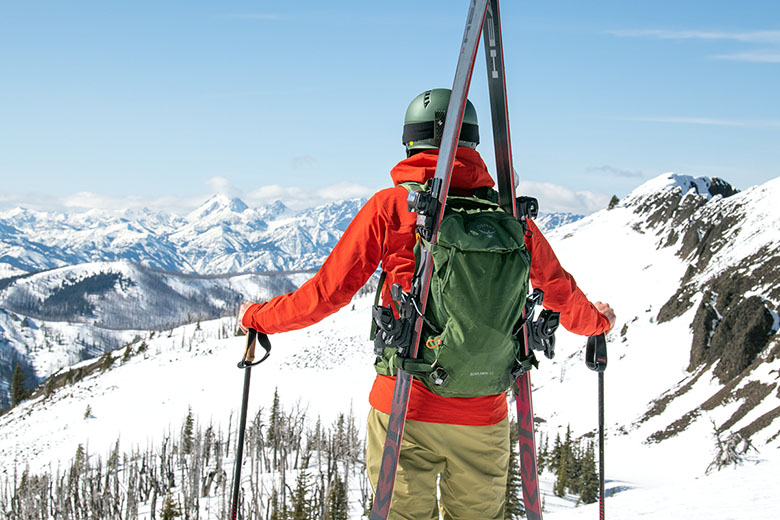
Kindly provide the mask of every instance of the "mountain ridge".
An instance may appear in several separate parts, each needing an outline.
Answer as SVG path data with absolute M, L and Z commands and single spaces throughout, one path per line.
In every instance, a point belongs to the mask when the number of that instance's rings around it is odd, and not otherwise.
M 154 268 L 173 272 L 207 274 L 315 269 L 320 266 L 366 199 L 347 199 L 293 212 L 278 200 L 265 206 L 252 208 L 239 199 L 218 194 L 211 197 L 183 217 L 162 211 L 156 212 L 147 209 L 110 211 L 94 210 L 73 213 L 47 212 L 17 208 L 0 213 L 0 278 L 81 263 L 128 260 Z M 580 215 L 552 213 L 540 215 L 539 224 L 548 229 L 579 219 Z

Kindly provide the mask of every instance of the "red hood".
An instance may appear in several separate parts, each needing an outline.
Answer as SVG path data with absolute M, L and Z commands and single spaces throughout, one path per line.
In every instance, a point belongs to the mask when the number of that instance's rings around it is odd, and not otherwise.
M 458 147 L 453 167 L 453 173 L 451 181 L 451 188 L 471 190 L 482 187 L 493 187 L 494 183 L 480 155 L 477 151 L 467 147 Z M 405 182 L 418 182 L 423 183 L 434 177 L 439 150 L 433 149 L 418 153 L 398 163 L 390 172 L 395 185 Z

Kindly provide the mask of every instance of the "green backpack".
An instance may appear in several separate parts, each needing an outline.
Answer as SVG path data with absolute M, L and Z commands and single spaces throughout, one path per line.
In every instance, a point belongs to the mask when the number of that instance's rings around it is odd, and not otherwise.
M 525 224 L 504 211 L 497 202 L 497 193 L 490 189 L 480 196 L 448 196 L 437 242 L 432 244 L 420 238 L 431 252 L 434 265 L 425 315 L 425 321 L 417 358 L 411 359 L 399 356 L 396 347 L 379 347 L 375 367 L 379 375 L 395 375 L 399 367 L 419 379 L 434 393 L 446 397 L 472 397 L 498 394 L 507 390 L 513 382 L 512 370 L 523 357 L 523 346 L 513 334 L 521 319 L 529 288 L 530 254 L 524 245 Z M 403 183 L 409 191 L 427 191 L 429 186 L 416 183 Z M 419 261 L 419 240 L 414 253 Z M 381 282 L 377 296 L 382 289 Z

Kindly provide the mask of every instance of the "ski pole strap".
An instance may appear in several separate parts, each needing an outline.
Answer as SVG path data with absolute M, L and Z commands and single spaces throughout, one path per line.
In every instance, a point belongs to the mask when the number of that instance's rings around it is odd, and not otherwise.
M 604 334 L 589 337 L 587 341 L 585 357 L 586 366 L 590 369 L 599 372 L 603 372 L 607 366 L 607 347 Z
M 266 360 L 270 355 L 271 347 L 270 341 L 267 335 L 259 332 L 253 329 L 249 329 L 246 338 L 246 346 L 244 354 L 241 361 L 236 365 L 241 369 L 248 368 L 259 364 Z M 255 347 L 258 342 L 265 352 L 262 358 L 258 361 L 254 361 L 255 357 Z

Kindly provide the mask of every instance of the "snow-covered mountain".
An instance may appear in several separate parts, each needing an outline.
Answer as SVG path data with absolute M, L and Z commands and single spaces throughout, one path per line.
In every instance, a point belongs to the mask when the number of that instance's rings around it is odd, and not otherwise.
M 7 407 L 12 373 L 18 363 L 26 368 L 30 381 L 36 381 L 68 365 L 103 354 L 151 331 L 169 330 L 184 324 L 235 315 L 239 304 L 246 300 L 263 301 L 295 289 L 312 275 L 310 271 L 201 276 L 159 271 L 129 261 L 80 264 L 0 280 L 0 404 Z
M 780 468 L 779 336 L 780 268 L 780 178 L 739 193 L 721 180 L 667 174 L 644 184 L 615 206 L 546 233 L 559 258 L 592 300 L 609 301 L 618 313 L 618 324 L 609 336 L 609 366 L 605 374 L 606 387 L 608 511 L 611 517 L 663 519 L 674 518 L 721 520 L 734 518 L 775 519 L 780 499 L 770 488 Z M 239 338 L 224 338 L 225 320 L 185 326 L 159 334 L 134 332 L 147 346 L 142 354 L 120 360 L 121 353 L 79 381 L 58 383 L 0 417 L 0 466 L 22 471 L 25 461 L 35 473 L 71 460 L 79 444 L 89 445 L 92 455 L 105 457 L 119 437 L 125 449 L 162 443 L 169 431 L 178 429 L 190 406 L 199 423 L 235 431 L 235 415 L 241 392 L 241 374 L 234 368 L 243 346 Z M 367 338 L 371 299 L 363 297 L 311 328 L 273 336 L 274 351 L 268 361 L 254 370 L 249 407 L 271 409 L 275 388 L 287 404 L 295 403 L 327 422 L 350 408 L 361 418 L 367 410 L 367 395 L 373 378 L 371 346 Z M 584 368 L 582 338 L 560 330 L 554 360 L 542 359 L 540 368 L 532 373 L 539 436 L 550 440 L 570 426 L 575 436 L 592 436 L 597 424 L 596 375 Z M 546 518 L 557 520 L 594 518 L 598 506 L 575 507 L 576 498 L 552 496 L 552 475 L 542 474 Z M 706 475 L 718 443 L 756 450 L 743 453 L 744 464 Z M 359 518 L 357 483 L 353 483 L 353 518 Z M 23 315 L 9 316 L 1 325 L 24 321 Z
M 241 200 L 216 194 L 186 216 L 146 210 L 123 210 L 114 212 L 94 210 L 81 213 L 44 212 L 18 208 L 0 213 L 0 278 L 82 263 L 128 260 L 155 269 L 184 273 L 215 274 L 267 271 L 313 269 L 319 267 L 364 202 L 362 198 L 335 202 L 293 213 L 281 201 L 259 208 L 250 208 Z M 542 214 L 539 223 L 544 229 L 550 229 L 581 217 L 574 214 Z
M 356 199 L 335 202 L 294 214 L 279 201 L 266 207 L 250 208 L 241 200 L 217 194 L 185 216 L 146 210 L 127 210 L 115 212 L 92 210 L 82 213 L 43 212 L 20 208 L 0 213 L 0 277 L 89 262 L 127 260 L 157 269 L 184 273 L 215 274 L 261 271 L 313 269 L 320 265 L 342 233 L 349 221 L 365 201 Z

